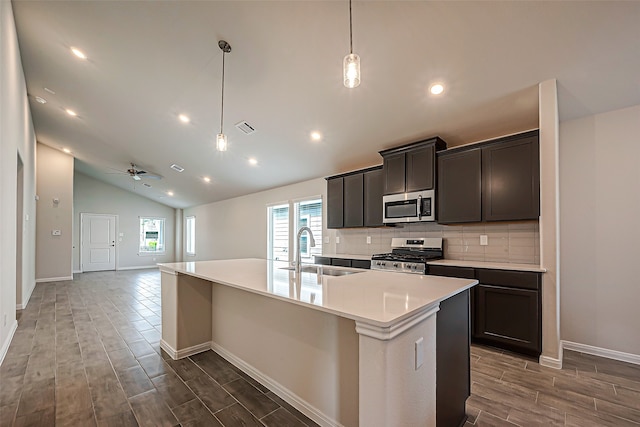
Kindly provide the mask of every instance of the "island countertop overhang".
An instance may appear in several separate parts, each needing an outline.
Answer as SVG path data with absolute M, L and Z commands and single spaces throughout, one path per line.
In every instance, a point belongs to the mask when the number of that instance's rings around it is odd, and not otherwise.
M 317 275 L 303 272 L 297 280 L 294 272 L 282 268 L 288 266 L 286 262 L 249 258 L 240 259 L 201 261 L 158 264 L 162 272 L 178 274 L 185 274 L 215 283 L 236 288 L 347 318 L 365 324 L 392 331 L 409 320 L 436 311 L 440 302 L 468 289 L 479 283 L 475 280 L 366 270 L 353 274 L 338 277 Z

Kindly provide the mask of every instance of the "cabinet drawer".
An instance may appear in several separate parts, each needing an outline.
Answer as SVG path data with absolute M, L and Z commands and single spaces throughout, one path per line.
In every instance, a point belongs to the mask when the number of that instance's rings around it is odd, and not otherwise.
M 327 257 L 315 256 L 314 259 L 314 263 L 316 264 L 327 265 L 331 265 L 331 258 Z
M 475 269 L 468 267 L 457 267 L 434 265 L 428 265 L 428 274 L 432 275 L 448 277 L 453 277 L 471 279 L 475 279 Z
M 481 284 L 505 286 L 513 288 L 539 290 L 541 281 L 540 274 L 532 272 L 513 271 L 501 270 L 476 269 L 477 278 Z
M 331 261 L 331 265 L 335 266 L 350 267 L 352 266 L 352 260 L 348 259 L 336 258 L 332 258 Z
M 351 260 L 351 266 L 355 268 L 370 269 L 371 265 L 371 261 L 369 260 L 359 260 L 353 259 L 355 260 Z

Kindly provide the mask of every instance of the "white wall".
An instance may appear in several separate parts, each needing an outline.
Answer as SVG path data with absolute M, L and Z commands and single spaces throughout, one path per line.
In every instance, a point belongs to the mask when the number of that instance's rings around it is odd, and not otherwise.
M 73 157 L 51 147 L 37 143 L 37 192 L 39 199 L 37 203 L 36 244 L 36 281 L 72 280 L 71 259 L 72 231 L 73 199 L 73 175 L 74 161 Z M 53 230 L 59 230 L 61 235 L 52 235 Z
M 17 325 L 16 318 L 16 305 L 23 305 L 27 303 L 35 284 L 35 138 L 15 28 L 11 2 L 1 0 L 0 5 L 0 242 L 0 362 L 4 356 L 14 329 Z M 17 194 L 17 158 L 19 154 L 24 165 L 23 188 L 23 230 L 16 230 Z M 19 235 L 23 237 L 22 254 L 22 274 L 21 295 L 16 294 L 16 239 Z
M 102 182 L 96 180 L 86 175 L 76 172 L 74 176 L 73 250 L 73 271 L 80 271 L 79 259 L 80 237 L 80 213 L 111 214 L 118 216 L 117 234 L 124 233 L 117 245 L 117 269 L 123 269 L 139 267 L 150 267 L 159 262 L 175 262 L 175 209 Z M 138 255 L 139 241 L 139 216 L 160 217 L 165 219 L 165 254 Z
M 196 216 L 196 257 L 183 256 L 184 261 L 215 259 L 246 258 L 252 257 L 261 258 L 267 258 L 267 204 L 307 197 L 322 195 L 324 216 L 326 219 L 326 181 L 322 178 L 303 182 L 227 200 L 185 209 L 184 216 Z M 323 224 L 323 235 L 326 236 L 326 224 Z
M 640 213 L 640 105 L 628 108 L 560 123 L 560 198 L 561 202 L 560 251 L 562 265 L 561 274 L 561 338 L 565 340 L 607 349 L 640 355 L 640 311 L 637 306 L 640 301 L 640 281 L 636 266 L 639 260 L 640 229 L 638 225 Z

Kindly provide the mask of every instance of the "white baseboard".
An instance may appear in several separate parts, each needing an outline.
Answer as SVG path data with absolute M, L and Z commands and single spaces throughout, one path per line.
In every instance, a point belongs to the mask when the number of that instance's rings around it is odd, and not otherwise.
M 164 351 L 168 353 L 170 357 L 174 360 L 180 359 L 186 357 L 209 350 L 211 347 L 211 342 L 207 342 L 190 347 L 184 349 L 178 350 L 172 348 L 166 341 L 162 340 L 160 342 L 160 346 Z
M 83 272 L 80 270 L 74 270 L 73 269 L 72 274 L 78 274 Z
M 640 365 L 640 355 L 617 351 L 574 342 L 561 340 L 562 349 L 584 353 L 625 362 Z
M 541 355 L 539 358 L 539 364 L 542 366 L 555 369 L 562 369 L 562 357 L 559 359 Z
M 141 266 L 122 267 L 118 267 L 117 270 L 119 271 L 128 270 L 147 269 L 156 269 L 159 267 L 158 266 L 154 264 L 155 265 Z
M 231 363 L 265 386 L 270 390 L 306 416 L 318 424 L 323 427 L 345 427 L 334 419 L 332 419 L 315 407 L 273 379 L 234 355 L 219 345 L 212 342 L 210 348 Z
M 18 325 L 17 320 L 14 320 L 7 338 L 0 349 L 0 365 L 2 364 L 7 353 L 12 340 L 16 330 L 17 330 Z
M 36 283 L 52 282 L 65 281 L 71 281 L 73 280 L 73 276 L 66 276 L 62 277 L 44 278 L 36 279 Z
M 28 295 L 21 305 L 17 305 L 16 309 L 22 310 L 26 308 L 29 302 L 36 285 L 36 282 L 33 282 L 33 284 L 30 289 Z M 20 306 L 20 308 L 17 307 Z
M 16 304 L 16 310 L 22 310 L 27 307 L 26 306 L 25 304 L 23 307 L 23 304 Z

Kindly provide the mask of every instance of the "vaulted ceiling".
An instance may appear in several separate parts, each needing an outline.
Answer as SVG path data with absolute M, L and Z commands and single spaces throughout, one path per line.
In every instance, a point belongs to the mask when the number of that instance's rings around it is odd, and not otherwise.
M 362 84 L 349 90 L 342 83 L 342 59 L 349 51 L 349 1 L 53 1 L 13 0 L 13 8 L 37 141 L 74 154 L 78 171 L 174 207 L 192 206 L 380 163 L 378 150 L 439 135 L 452 146 L 537 127 L 538 115 L 537 83 L 557 78 L 561 121 L 640 103 L 640 2 L 436 1 L 353 1 L 353 48 L 362 60 Z M 229 150 L 223 153 L 215 151 L 215 137 L 220 127 L 222 54 L 217 44 L 222 38 L 233 46 L 225 61 L 224 131 L 229 137 Z M 163 179 L 135 181 L 125 173 L 131 163 Z M 445 93 L 436 97 L 428 92 L 434 82 L 444 83 Z M 234 126 L 243 120 L 257 130 L 248 136 Z M 87 56 L 86 61 L 73 56 L 70 47 L 80 48 Z M 312 130 L 322 133 L 321 141 L 310 140 Z M 169 168 L 174 162 L 185 169 L 180 173 Z M 189 115 L 190 123 L 178 121 L 179 114 Z M 66 108 L 77 112 L 77 117 L 68 116 Z M 37 102 L 35 96 L 48 100 L 44 105 Z

